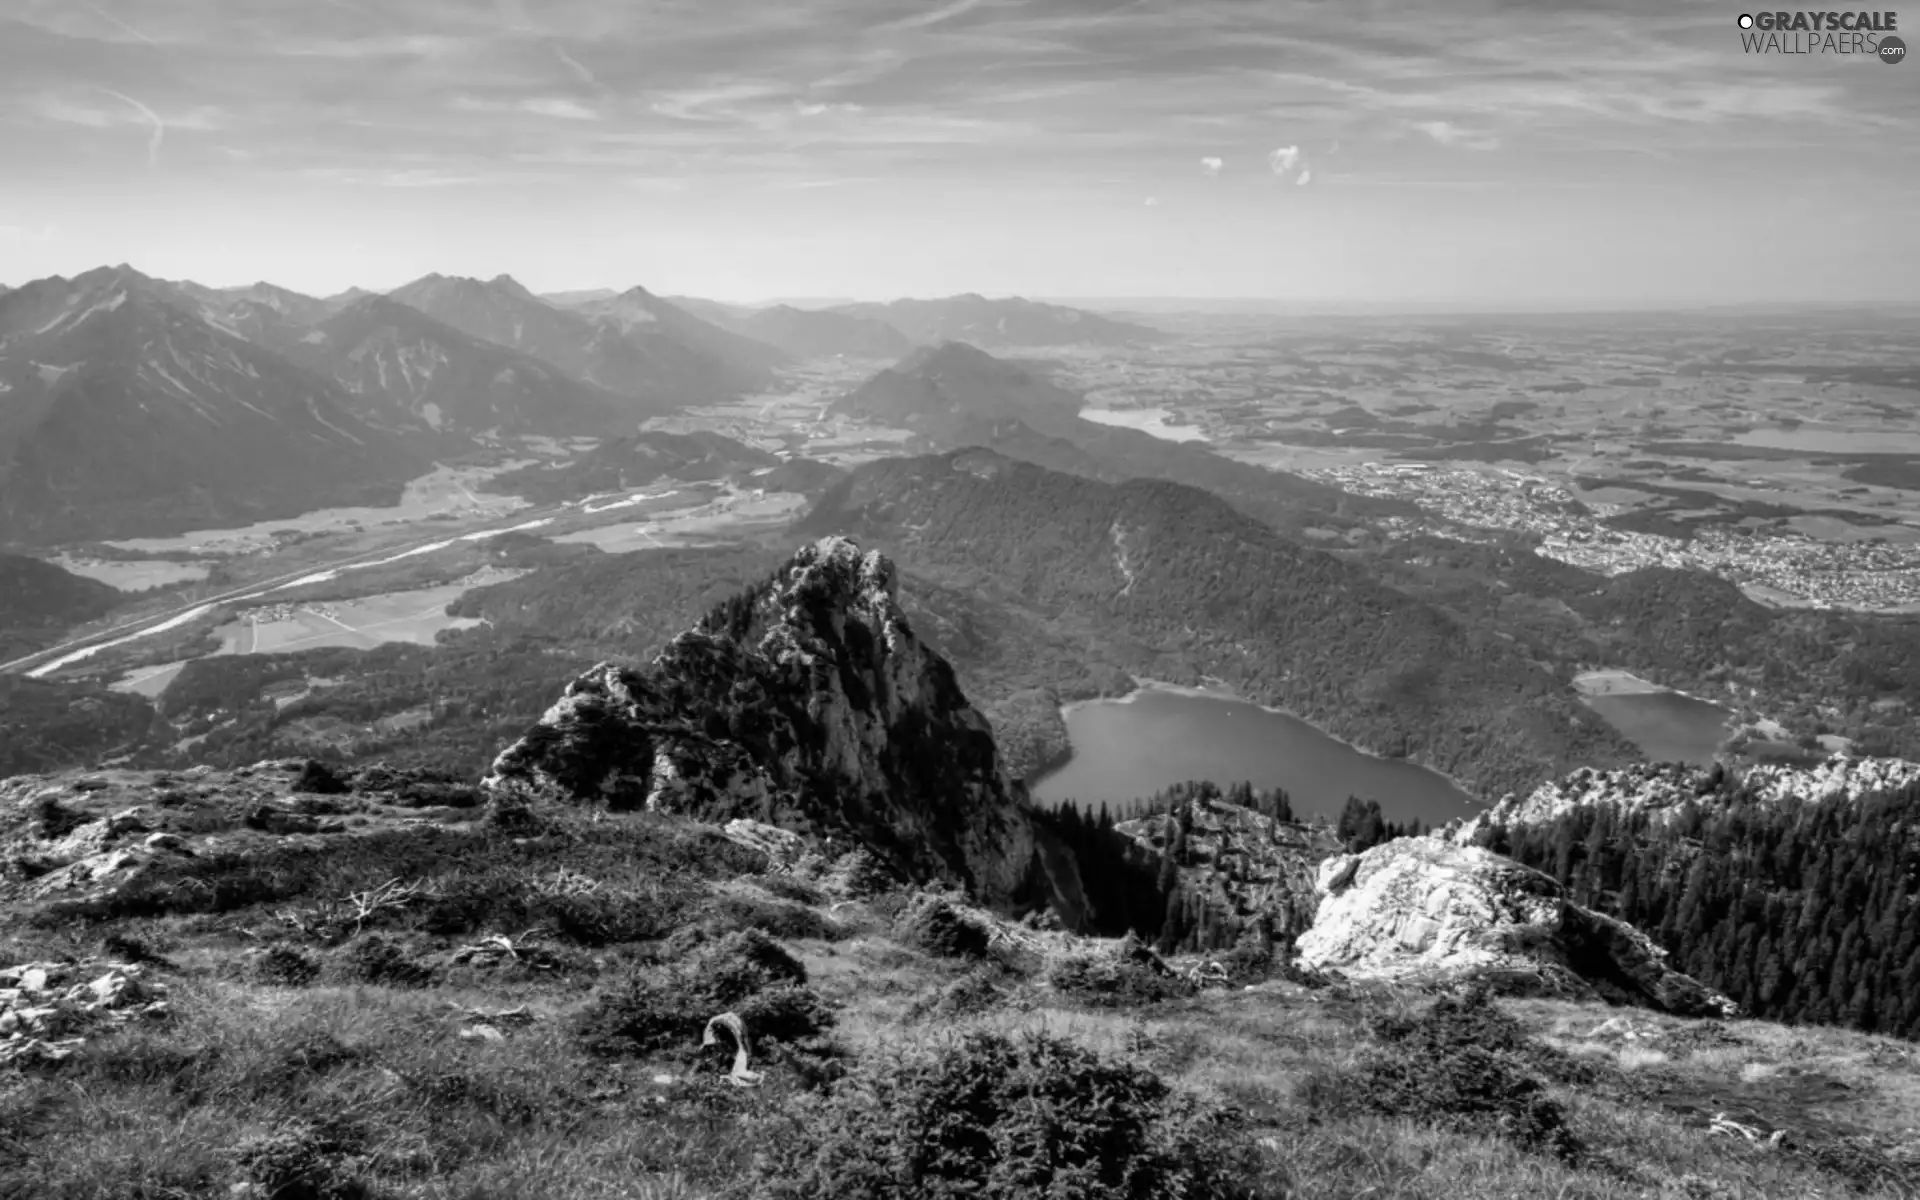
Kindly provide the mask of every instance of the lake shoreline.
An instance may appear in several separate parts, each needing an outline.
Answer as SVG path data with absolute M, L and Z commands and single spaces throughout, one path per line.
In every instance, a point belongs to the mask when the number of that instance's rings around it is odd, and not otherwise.
M 1728 711 L 1730 723 L 1738 713 L 1724 702 L 1652 682 L 1621 668 L 1602 668 L 1576 674 L 1571 685 L 1582 698 L 1593 697 L 1672 694 Z
M 1212 685 L 1198 687 L 1132 675 L 1133 689 L 1119 697 L 1094 697 L 1066 702 L 1059 706 L 1062 722 L 1074 711 L 1093 704 L 1129 704 L 1151 693 L 1230 701 L 1243 704 L 1263 712 L 1296 721 L 1331 741 L 1357 754 L 1382 763 L 1405 763 L 1437 776 L 1480 808 L 1489 809 L 1493 806 L 1473 788 L 1444 771 L 1413 758 L 1398 758 L 1387 756 L 1333 734 L 1316 723 L 1283 708 L 1259 703 L 1241 694 L 1223 679 L 1202 675 Z M 1024 780 L 1030 796 L 1045 778 L 1057 773 L 1073 761 L 1076 751 L 1069 738 L 1066 751 L 1044 768 L 1035 772 Z M 1237 780 L 1213 780 L 1224 788 Z

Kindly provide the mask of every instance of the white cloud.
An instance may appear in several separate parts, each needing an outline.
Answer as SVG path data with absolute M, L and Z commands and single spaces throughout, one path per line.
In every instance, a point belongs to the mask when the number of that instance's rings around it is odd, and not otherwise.
M 1296 186 L 1304 186 L 1308 184 L 1312 177 L 1312 173 L 1310 169 L 1302 169 L 1296 180 Z
M 1498 147 L 1497 139 L 1488 134 L 1466 129 L 1444 120 L 1413 122 L 1413 127 L 1441 145 L 1474 150 L 1488 150 Z
M 575 101 L 564 98 L 531 98 L 521 102 L 519 107 L 524 111 L 538 115 L 569 120 L 598 120 L 598 114 Z
M 1156 197 L 1146 197 L 1145 206 L 1150 207 L 1157 206 L 1159 202 Z
M 1209 156 L 1200 158 L 1200 164 L 1203 172 L 1209 176 L 1217 176 L 1223 168 L 1225 160 L 1216 156 Z
M 1285 175 L 1291 172 L 1300 161 L 1301 152 L 1298 146 L 1290 145 L 1275 149 L 1268 156 L 1270 167 L 1275 175 Z

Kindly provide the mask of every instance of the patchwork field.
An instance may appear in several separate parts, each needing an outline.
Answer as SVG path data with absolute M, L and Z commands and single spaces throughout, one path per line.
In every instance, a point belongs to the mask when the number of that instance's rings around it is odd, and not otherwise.
M 334 646 L 368 648 L 393 640 L 430 645 L 439 630 L 463 628 L 479 623 L 474 620 L 448 617 L 444 609 L 468 588 L 462 584 L 371 596 L 349 601 L 296 607 L 278 606 L 228 623 L 216 631 L 222 642 L 221 654 L 269 653 Z

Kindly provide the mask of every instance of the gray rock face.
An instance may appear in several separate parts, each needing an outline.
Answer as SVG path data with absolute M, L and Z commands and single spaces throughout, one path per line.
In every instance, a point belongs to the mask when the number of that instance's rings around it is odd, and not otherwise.
M 1015 908 L 1051 901 L 1071 909 L 1079 892 L 1070 857 L 1045 852 L 1019 792 L 1003 771 L 987 721 L 965 699 L 948 664 L 915 637 L 898 606 L 893 564 L 844 538 L 828 537 L 799 551 L 770 581 L 724 604 L 669 645 L 646 671 L 601 664 L 573 681 L 538 723 L 498 757 L 482 786 L 500 800 L 605 804 L 614 809 L 665 809 L 720 823 L 740 817 L 810 833 L 848 832 L 896 870 L 916 880 L 945 879 L 964 883 L 985 901 Z
M 1340 855 L 1321 864 L 1317 880 L 1321 901 L 1312 927 L 1298 939 L 1297 949 L 1303 965 L 1350 975 L 1415 983 L 1446 982 L 1479 975 L 1536 981 L 1541 990 L 1636 1003 L 1681 1015 L 1735 1015 L 1733 1002 L 1667 965 L 1665 952 L 1632 926 L 1571 903 L 1554 879 L 1487 851 L 1430 837 L 1399 839 L 1357 855 Z

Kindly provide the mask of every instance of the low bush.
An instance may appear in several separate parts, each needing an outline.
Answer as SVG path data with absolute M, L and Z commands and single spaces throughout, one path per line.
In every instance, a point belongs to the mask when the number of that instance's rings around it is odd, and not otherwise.
M 807 985 L 806 969 L 779 944 L 757 931 L 734 932 L 700 947 L 688 960 L 666 971 L 636 970 L 604 989 L 576 1020 L 575 1035 L 589 1052 L 606 1057 L 642 1056 L 672 1052 L 693 1056 L 709 1019 L 728 1010 L 739 1015 L 756 1047 L 763 1040 L 798 1044 L 818 1037 L 834 1023 L 831 1009 Z
M 986 956 L 990 945 L 989 931 L 968 917 L 941 896 L 924 893 L 913 898 L 893 919 L 893 936 L 897 941 L 934 956 L 952 958 L 977 958 Z
M 1374 1021 L 1374 1032 L 1382 1043 L 1364 1051 L 1352 1071 L 1314 1075 L 1305 1083 L 1303 1099 L 1309 1109 L 1328 1116 L 1367 1113 L 1410 1118 L 1444 1128 L 1504 1138 L 1527 1150 L 1572 1161 L 1580 1149 L 1568 1126 L 1563 1108 L 1547 1094 L 1543 1082 L 1529 1071 L 1529 1060 L 1554 1054 L 1546 1047 L 1536 1047 L 1512 1019 L 1497 1009 L 1484 988 L 1476 988 L 1460 999 L 1443 998 L 1417 1017 L 1388 1017 Z
M 1190 981 L 1174 974 L 1154 952 L 1130 936 L 1110 953 L 1073 955 L 1053 962 L 1047 970 L 1047 983 L 1060 994 L 1094 1007 L 1119 1007 L 1143 1005 L 1190 997 L 1197 991 Z
M 727 896 L 718 904 L 716 914 L 725 925 L 735 929 L 756 929 L 780 938 L 791 940 L 812 939 L 834 941 L 844 939 L 848 934 L 842 927 L 814 910 L 795 903 L 766 901 L 740 896 Z
M 320 973 L 321 964 L 315 957 L 295 947 L 284 945 L 269 946 L 254 962 L 254 973 L 261 982 L 280 986 L 302 987 L 312 982 Z
M 273 1200 L 364 1200 L 373 1193 L 355 1175 L 352 1159 L 365 1142 L 364 1132 L 344 1121 L 293 1121 L 236 1145 L 233 1152 L 236 1165 Z
M 352 978 L 369 983 L 400 987 L 422 987 L 432 983 L 435 972 L 431 965 L 416 957 L 403 944 L 378 934 L 364 934 L 346 947 L 344 968 Z
M 974 1200 L 1140 1200 L 1176 1196 L 1197 1200 L 1286 1196 L 1283 1174 L 1254 1148 L 1238 1115 L 1176 1091 L 1150 1071 L 1044 1034 L 1017 1039 L 982 1032 L 937 1048 L 896 1051 L 862 1063 L 823 1096 L 798 1098 L 772 1123 L 746 1190 L 752 1200 L 942 1200 L 964 1196 Z

